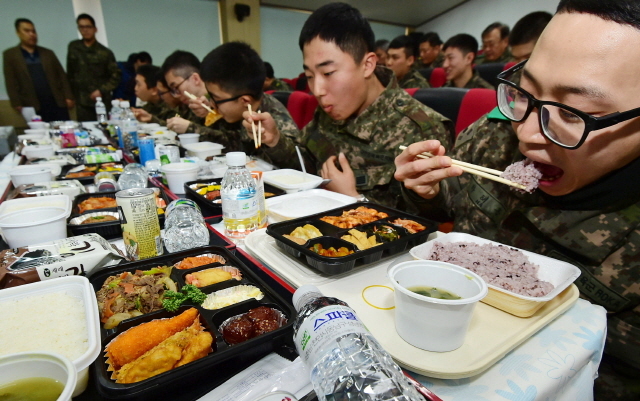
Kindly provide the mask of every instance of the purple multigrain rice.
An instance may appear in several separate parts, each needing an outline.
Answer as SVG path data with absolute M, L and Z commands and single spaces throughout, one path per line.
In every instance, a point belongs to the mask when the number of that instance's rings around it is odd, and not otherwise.
M 526 256 L 519 250 L 502 245 L 485 244 L 481 245 L 468 242 L 443 243 L 435 242 L 428 259 L 446 262 L 466 268 L 481 276 L 488 283 L 521 295 L 537 297 L 546 295 L 555 288 L 552 284 L 538 279 L 539 266 L 530 262 Z
M 538 187 L 539 181 L 542 177 L 542 173 L 536 169 L 533 162 L 529 159 L 525 159 L 525 160 L 514 163 L 508 166 L 500 176 L 508 180 L 524 185 L 526 188 L 523 190 L 513 187 L 511 188 L 515 190 L 524 193 L 531 193 Z

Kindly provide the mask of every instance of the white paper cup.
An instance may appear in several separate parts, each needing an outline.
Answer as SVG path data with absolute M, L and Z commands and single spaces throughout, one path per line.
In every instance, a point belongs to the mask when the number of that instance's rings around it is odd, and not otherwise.
M 469 270 L 452 264 L 436 261 L 421 260 L 399 263 L 389 269 L 388 276 L 394 286 L 395 302 L 395 323 L 397 332 L 407 343 L 424 350 L 442 352 L 455 350 L 463 344 L 477 302 L 487 295 L 488 287 L 482 278 Z M 418 286 L 436 287 L 453 293 L 463 298 L 458 300 L 448 300 L 432 298 L 418 294 L 408 289 Z
M 194 133 L 185 133 L 183 134 L 179 134 L 178 136 L 180 143 L 183 147 L 187 144 L 191 144 L 199 142 L 199 140 L 200 134 Z
M 170 190 L 175 194 L 184 194 L 185 192 L 184 185 L 186 182 L 196 180 L 199 168 L 198 164 L 194 163 L 171 163 L 161 166 L 161 170 L 167 181 Z
M 0 357 L 0 386 L 22 379 L 41 377 L 50 378 L 56 380 L 64 385 L 62 393 L 56 401 L 65 401 L 70 400 L 76 386 L 77 378 L 76 369 L 71 360 L 64 356 L 56 353 L 48 352 L 23 352 Z
M 54 207 L 42 207 L 17 211 L 0 216 L 0 226 L 4 238 L 10 248 L 16 248 L 28 245 L 36 244 L 67 238 L 66 219 L 69 214 L 66 209 Z

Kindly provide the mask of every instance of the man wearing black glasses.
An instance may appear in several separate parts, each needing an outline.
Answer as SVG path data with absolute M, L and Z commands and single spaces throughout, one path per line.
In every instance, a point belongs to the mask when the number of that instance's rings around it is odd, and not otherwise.
M 538 41 L 530 59 L 500 74 L 497 91 L 499 110 L 510 123 L 496 123 L 485 117 L 460 134 L 453 150 L 449 154 L 451 158 L 501 170 L 513 162 L 528 158 L 542 174 L 538 190 L 531 194 L 516 193 L 505 185 L 466 174 L 445 155 L 445 149 L 434 140 L 413 144 L 396 159 L 396 178 L 404 182 L 405 195 L 428 213 L 443 211 L 454 219 L 454 230 L 470 233 L 569 262 L 579 267 L 583 273 L 576 282 L 583 297 L 608 309 L 607 341 L 595 388 L 595 400 L 640 400 L 640 389 L 637 383 L 640 373 L 640 243 L 640 90 L 640 2 L 629 0 L 599 2 L 584 0 L 562 0 L 555 15 Z M 439 156 L 426 160 L 415 158 L 420 152 L 430 152 Z

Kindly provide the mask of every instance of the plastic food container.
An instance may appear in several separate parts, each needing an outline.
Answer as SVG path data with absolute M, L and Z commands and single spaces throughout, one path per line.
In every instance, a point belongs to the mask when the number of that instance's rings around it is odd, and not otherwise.
M 93 184 L 95 175 L 100 172 L 111 172 L 114 176 L 115 180 L 117 180 L 122 172 L 125 164 L 122 162 L 111 162 L 107 163 L 83 164 L 84 169 L 80 166 L 71 165 L 62 167 L 60 175 L 60 180 L 79 180 L 82 184 L 87 185 Z M 90 175 L 79 177 L 67 176 L 75 172 L 81 172 L 85 171 L 91 173 Z
M 68 276 L 5 289 L 0 292 L 0 308 L 5 307 L 3 303 L 35 295 L 62 292 L 81 300 L 84 307 L 87 331 L 87 350 L 80 356 L 72 361 L 77 373 L 77 379 L 72 397 L 78 396 L 86 389 L 89 375 L 89 366 L 98 356 L 101 350 L 98 312 L 95 294 L 92 287 L 87 278 L 79 276 Z M 33 319 L 39 319 L 38 311 L 34 311 Z M 47 351 L 34 349 L 33 351 Z M 55 342 L 55 337 L 50 339 Z M 0 374 L 4 378 L 5 374 Z
M 29 121 L 31 122 L 27 122 L 27 123 L 31 129 L 43 129 L 47 128 L 48 124 L 45 122 L 33 121 Z
M 318 187 L 323 181 L 322 177 L 317 176 L 292 169 L 279 169 L 281 170 L 266 171 L 263 175 L 265 183 L 269 184 L 282 189 L 289 193 L 297 192 Z
M 220 144 L 204 141 L 206 142 L 186 143 L 188 144 L 182 143 L 182 145 L 187 151 L 187 156 L 194 156 L 204 160 L 208 157 L 213 156 L 220 155 L 224 146 Z
M 481 301 L 518 317 L 529 317 L 542 307 L 545 303 L 554 298 L 572 284 L 580 275 L 580 270 L 574 265 L 521 249 L 508 246 L 520 251 L 528 258 L 530 262 L 536 264 L 540 267 L 538 273 L 539 279 L 549 282 L 556 287 L 544 297 L 534 297 L 517 294 L 488 283 L 489 294 Z M 427 242 L 411 249 L 410 254 L 416 259 L 426 259 L 430 254 L 434 243 L 472 242 L 478 244 L 505 245 L 465 233 L 449 233 Z
M 25 146 L 22 150 L 22 154 L 29 160 L 41 158 L 46 158 L 50 157 L 54 155 L 54 150 L 53 145 L 31 145 L 29 146 Z
M 98 391 L 103 397 L 111 399 L 144 399 L 165 398 L 167 392 L 174 386 L 180 386 L 186 382 L 195 383 L 205 380 L 212 382 L 216 381 L 218 376 L 229 377 L 276 349 L 291 342 L 293 324 L 296 314 L 292 305 L 279 296 L 277 292 L 268 286 L 230 251 L 222 247 L 208 246 L 121 265 L 117 268 L 97 272 L 90 275 L 90 280 L 95 291 L 99 290 L 107 278 L 127 271 L 132 273 L 138 270 L 146 270 L 158 266 L 172 266 L 187 257 L 208 254 L 216 254 L 222 256 L 226 263 L 216 263 L 185 270 L 172 268 L 171 278 L 176 282 L 178 289 L 185 285 L 185 275 L 198 271 L 224 265 L 237 267 L 243 275 L 241 280 L 232 279 L 201 288 L 207 294 L 223 289 L 244 285 L 251 285 L 259 288 L 265 296 L 259 301 L 252 298 L 218 310 L 208 310 L 187 302 L 176 312 L 169 312 L 164 309 L 123 321 L 116 328 L 108 330 L 101 329 L 102 345 L 101 350 L 120 333 L 139 324 L 155 319 L 173 317 L 191 307 L 197 307 L 202 325 L 214 338 L 212 345 L 214 351 L 203 358 L 136 383 L 128 384 L 120 384 L 111 379 L 112 372 L 107 371 L 108 366 L 102 352 L 95 362 L 93 372 Z M 229 345 L 218 330 L 225 320 L 244 313 L 259 306 L 267 306 L 284 314 L 287 319 L 287 323 L 275 330 L 234 345 Z
M 161 166 L 161 170 L 167 181 L 170 190 L 175 194 L 184 194 L 184 184 L 189 181 L 195 180 L 197 177 L 199 166 L 197 163 L 169 163 Z
M 266 204 L 269 217 L 275 222 L 284 221 L 319 213 L 357 202 L 356 198 L 338 193 L 322 189 L 311 189 L 311 190 L 289 194 L 278 197 L 268 198 Z
M 325 274 L 332 275 L 352 270 L 357 266 L 367 265 L 404 251 L 408 247 L 412 247 L 425 241 L 429 234 L 437 229 L 437 224 L 433 221 L 410 215 L 395 209 L 367 202 L 360 202 L 338 208 L 296 219 L 269 225 L 266 232 L 275 239 L 277 245 L 287 253 L 302 260 L 308 265 Z M 377 226 L 386 225 L 390 226 L 396 230 L 400 237 L 394 241 L 382 242 L 381 237 L 376 234 L 376 238 L 381 244 L 365 250 L 360 250 L 353 244 L 340 238 L 349 234 L 349 228 L 340 228 L 319 219 L 325 216 L 341 216 L 344 211 L 352 210 L 360 207 L 367 207 L 385 213 L 389 216 L 354 228 L 359 231 L 364 232 Z M 284 237 L 284 233 L 288 235 L 297 227 L 303 226 L 308 223 L 316 227 L 324 235 L 307 241 L 303 246 Z M 332 257 L 322 256 L 309 249 L 316 244 L 321 244 L 323 248 L 333 247 L 337 249 L 342 246 L 355 251 L 353 254 L 340 257 Z M 411 220 L 425 226 L 425 230 L 412 234 L 402 227 L 394 225 L 390 222 L 399 218 Z
M 40 137 L 38 138 L 43 138 L 48 135 L 49 130 L 43 127 L 39 127 L 41 128 L 37 128 L 25 129 L 24 132 L 25 135 L 37 135 Z M 38 123 L 41 124 L 45 124 L 43 123 Z
M 180 144 L 184 147 L 188 144 L 193 144 L 198 143 L 200 135 L 201 134 L 193 133 L 186 133 L 184 134 L 179 134 L 178 137 Z
M 43 377 L 52 379 L 62 383 L 64 387 L 62 392 L 56 401 L 65 401 L 70 400 L 76 386 L 77 380 L 77 372 L 75 367 L 71 360 L 64 356 L 56 353 L 44 352 L 27 352 L 21 353 L 11 354 L 0 358 L 0 387 L 17 380 L 30 378 Z
M 388 276 L 394 288 L 395 308 L 395 326 L 397 332 L 405 341 L 414 346 L 427 351 L 444 352 L 455 350 L 463 344 L 476 304 L 487 295 L 488 289 L 484 280 L 476 274 L 464 268 L 443 262 L 419 260 L 400 263 L 392 267 L 388 272 Z M 434 287 L 450 292 L 462 298 L 454 300 L 433 298 L 416 293 L 409 289 L 417 286 Z
M 0 204 L 0 216 L 18 211 L 34 208 L 48 207 L 52 207 L 65 209 L 66 213 L 71 213 L 72 202 L 68 196 L 64 195 L 52 195 L 45 197 L 39 197 L 15 199 L 7 200 L 1 203 Z
M 20 166 L 17 166 L 10 170 L 11 181 L 15 187 L 28 184 L 45 181 L 51 181 L 54 177 L 51 168 L 47 166 L 31 165 L 24 165 Z
M 221 185 L 221 179 L 202 179 L 184 183 L 184 190 L 187 198 L 195 201 L 201 209 L 204 216 L 215 216 L 222 215 L 222 206 L 220 196 L 218 196 L 213 199 L 208 199 L 205 194 L 198 193 L 199 189 L 201 191 L 209 186 Z M 285 193 L 283 190 L 267 184 L 265 184 L 265 198 L 268 200 L 279 196 Z

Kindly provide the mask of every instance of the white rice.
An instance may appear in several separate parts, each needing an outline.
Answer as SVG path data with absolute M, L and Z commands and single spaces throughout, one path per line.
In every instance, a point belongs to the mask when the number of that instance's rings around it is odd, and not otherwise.
M 64 292 L 56 292 L 30 296 L 19 299 L 5 301 L 0 304 L 0 356 L 19 352 L 38 351 L 57 352 L 67 357 L 73 361 L 82 356 L 88 350 L 88 332 L 84 307 L 81 300 Z
M 502 245 L 485 244 L 481 245 L 467 242 L 440 243 L 435 241 L 428 259 L 446 262 L 469 269 L 482 277 L 487 283 L 521 295 L 536 297 L 544 296 L 555 288 L 552 284 L 538 279 L 539 266 L 530 262 L 526 256 L 519 250 Z

